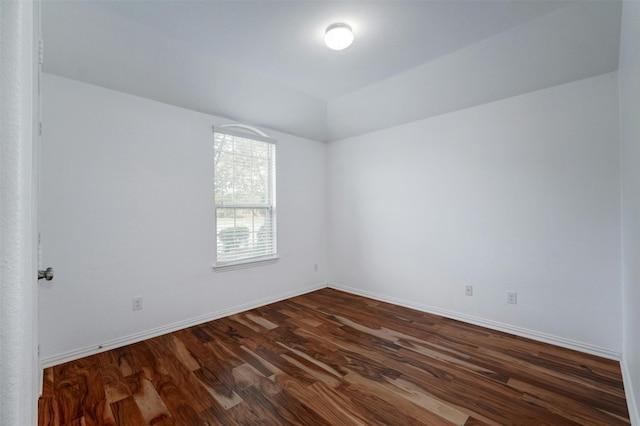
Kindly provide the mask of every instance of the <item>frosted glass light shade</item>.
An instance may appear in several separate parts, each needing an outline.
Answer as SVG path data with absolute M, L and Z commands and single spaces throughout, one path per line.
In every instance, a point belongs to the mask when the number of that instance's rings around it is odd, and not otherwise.
M 354 36 L 351 27 L 346 24 L 342 23 L 337 23 L 329 26 L 325 33 L 324 39 L 325 43 L 330 49 L 335 50 L 341 50 L 345 49 L 351 45 L 354 39 Z

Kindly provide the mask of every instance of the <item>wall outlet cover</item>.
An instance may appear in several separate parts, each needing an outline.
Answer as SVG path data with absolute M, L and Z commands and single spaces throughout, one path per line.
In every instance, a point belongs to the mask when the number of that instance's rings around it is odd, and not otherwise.
M 132 309 L 133 311 L 140 310 L 143 308 L 143 298 L 141 297 L 136 297 L 132 299 Z

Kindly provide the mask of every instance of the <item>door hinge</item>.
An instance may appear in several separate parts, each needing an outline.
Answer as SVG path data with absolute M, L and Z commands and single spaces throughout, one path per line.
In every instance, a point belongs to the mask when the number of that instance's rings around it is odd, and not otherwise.
M 42 122 L 39 122 L 38 129 L 40 137 L 41 136 L 43 135 L 43 127 Z
M 40 65 L 43 65 L 44 59 L 44 43 L 43 39 L 39 39 L 38 46 L 38 61 Z

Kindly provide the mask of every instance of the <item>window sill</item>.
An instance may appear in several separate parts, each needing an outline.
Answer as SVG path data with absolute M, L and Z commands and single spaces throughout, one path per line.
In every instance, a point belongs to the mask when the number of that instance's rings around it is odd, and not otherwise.
M 214 264 L 213 267 L 214 272 L 222 272 L 240 269 L 262 266 L 275 263 L 279 260 L 279 255 L 274 255 L 267 258 L 261 258 L 218 264 Z

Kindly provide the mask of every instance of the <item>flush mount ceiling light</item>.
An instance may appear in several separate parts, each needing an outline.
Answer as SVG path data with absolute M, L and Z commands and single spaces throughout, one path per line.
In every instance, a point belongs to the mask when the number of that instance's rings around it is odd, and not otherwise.
M 341 50 L 345 49 L 351 45 L 354 39 L 354 36 L 351 28 L 349 25 L 342 23 L 336 23 L 329 26 L 326 30 L 324 38 L 324 41 L 327 46 L 328 47 L 333 50 Z

